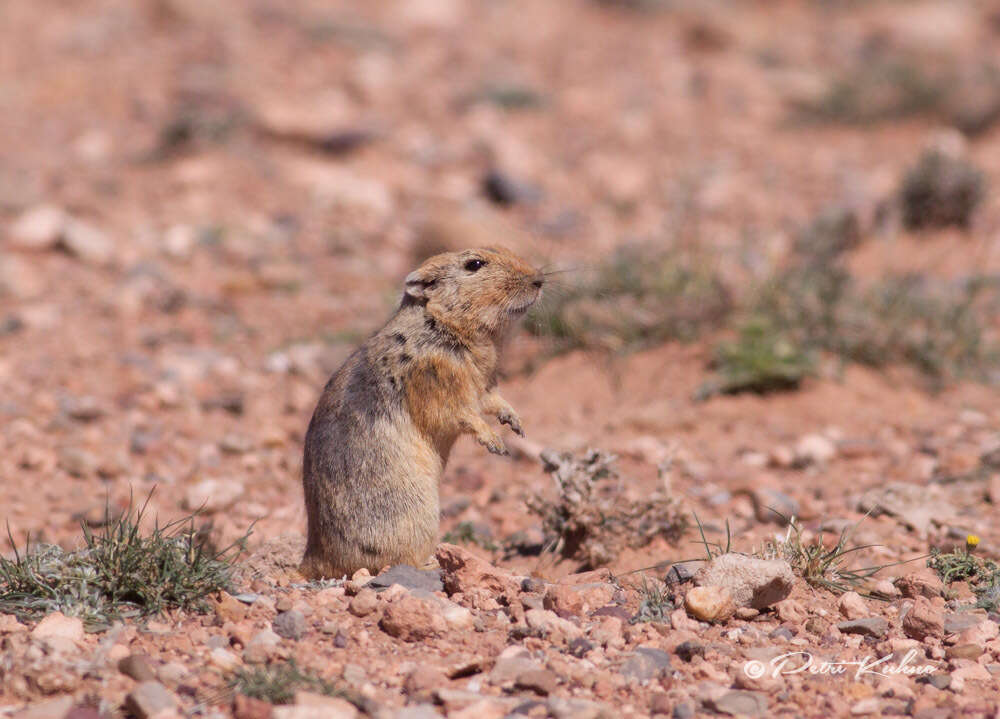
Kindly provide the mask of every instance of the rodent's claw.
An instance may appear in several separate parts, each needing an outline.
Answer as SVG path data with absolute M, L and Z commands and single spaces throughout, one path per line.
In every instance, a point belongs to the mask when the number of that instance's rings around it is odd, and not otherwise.
M 506 411 L 499 413 L 498 418 L 499 422 L 502 424 L 508 425 L 514 433 L 524 438 L 524 432 L 521 425 L 519 417 L 515 414 Z
M 493 435 L 492 437 L 478 438 L 478 441 L 492 453 L 503 456 L 508 456 L 510 453 L 499 436 Z

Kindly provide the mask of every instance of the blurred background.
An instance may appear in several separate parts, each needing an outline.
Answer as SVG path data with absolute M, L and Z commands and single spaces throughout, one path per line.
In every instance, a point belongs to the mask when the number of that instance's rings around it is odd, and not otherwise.
M 755 523 L 754 504 L 735 488 L 749 479 L 785 490 L 806 514 L 854 511 L 848 492 L 895 477 L 917 482 L 973 468 L 995 435 L 1000 221 L 1000 6 L 997 2 L 578 0 L 399 0 L 364 3 L 174 0 L 5 0 L 0 8 L 0 500 L 14 540 L 76 541 L 79 520 L 101 523 L 106 495 L 119 507 L 157 487 L 151 506 L 164 517 L 204 507 L 208 531 L 230 541 L 258 518 L 257 538 L 301 530 L 301 439 L 321 386 L 350 350 L 393 312 L 404 274 L 434 251 L 503 243 L 558 273 L 509 351 L 502 383 L 529 431 L 520 462 L 503 462 L 460 443 L 445 480 L 445 530 L 461 523 L 500 538 L 534 523 L 521 509 L 529 491 L 548 482 L 530 459 L 540 447 L 604 446 L 631 461 L 636 493 L 670 452 L 683 464 L 677 485 L 711 512 Z M 811 432 L 826 442 L 820 460 L 841 462 L 819 487 L 804 487 L 796 442 Z

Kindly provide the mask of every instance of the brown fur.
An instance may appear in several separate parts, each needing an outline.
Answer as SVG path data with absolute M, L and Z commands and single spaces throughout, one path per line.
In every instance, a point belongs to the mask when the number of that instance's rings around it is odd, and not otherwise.
M 504 248 L 485 248 L 434 255 L 407 277 L 404 299 L 387 324 L 358 348 L 328 382 L 316 408 L 305 439 L 303 479 L 308 526 L 307 543 L 301 571 L 310 577 L 340 577 L 364 568 L 374 572 L 389 564 L 421 564 L 435 548 L 439 526 L 438 484 L 452 446 L 460 434 L 471 434 L 492 453 L 507 454 L 502 439 L 482 416 L 493 416 L 522 435 L 519 416 L 495 390 L 498 356 L 506 330 L 540 295 L 543 276 L 526 262 Z M 467 263 L 478 260 L 486 263 L 473 271 Z

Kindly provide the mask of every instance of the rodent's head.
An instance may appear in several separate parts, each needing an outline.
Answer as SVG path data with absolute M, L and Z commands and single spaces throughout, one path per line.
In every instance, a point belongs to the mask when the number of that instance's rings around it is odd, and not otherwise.
M 488 335 L 495 338 L 513 321 L 522 315 L 540 296 L 545 276 L 526 261 L 505 248 L 491 247 L 444 253 L 431 257 L 406 277 L 403 305 L 421 304 L 428 314 L 462 335 Z

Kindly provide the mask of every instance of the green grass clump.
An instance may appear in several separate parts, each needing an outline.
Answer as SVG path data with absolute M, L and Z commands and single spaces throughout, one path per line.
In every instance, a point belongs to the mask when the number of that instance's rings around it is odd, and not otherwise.
M 1000 610 L 1000 568 L 995 561 L 976 556 L 973 551 L 979 540 L 971 534 L 965 548 L 956 548 L 951 552 L 944 553 L 935 549 L 931 551 L 931 555 L 927 562 L 927 566 L 934 569 L 943 582 L 967 581 L 977 598 L 976 606 L 992 612 Z
M 73 552 L 53 545 L 26 546 L 23 553 L 16 551 L 13 559 L 0 557 L 0 611 L 28 619 L 38 619 L 54 611 L 81 618 L 90 631 L 106 629 L 113 620 L 157 614 L 169 609 L 206 610 L 208 596 L 229 587 L 232 566 L 249 533 L 222 551 L 211 549 L 194 528 L 193 515 L 162 526 L 156 525 L 148 535 L 139 530 L 145 505 L 134 513 L 131 507 L 117 519 L 112 520 L 97 534 L 83 524 L 84 547 Z
M 719 348 L 723 355 L 718 364 L 725 368 L 727 358 L 735 368 L 778 368 L 773 380 L 782 387 L 783 370 L 792 372 L 785 386 L 794 386 L 796 371 L 806 375 L 810 357 L 825 352 L 844 364 L 855 363 L 876 367 L 899 365 L 914 368 L 935 387 L 955 378 L 986 379 L 1000 364 L 1000 346 L 990 325 L 1000 308 L 1000 283 L 995 278 L 970 277 L 956 283 L 915 276 L 892 276 L 867 284 L 850 275 L 836 260 L 836 253 L 822 253 L 802 258 L 764 284 L 748 304 L 749 329 L 739 345 Z M 756 389 L 754 383 L 747 381 L 748 388 Z
M 552 296 L 530 311 L 526 325 L 531 333 L 554 340 L 557 352 L 581 348 L 596 348 L 619 351 L 641 348 L 672 340 L 691 341 L 707 329 L 720 326 L 729 315 L 732 305 L 730 294 L 718 276 L 707 264 L 674 252 L 634 246 L 618 249 L 609 260 L 585 274 L 573 285 L 556 289 Z
M 798 346 L 787 333 L 780 331 L 764 317 L 753 317 L 740 328 L 738 338 L 734 341 L 721 344 L 717 347 L 714 365 L 718 378 L 702 389 L 702 396 L 716 392 L 728 394 L 750 391 L 761 394 L 797 388 L 805 377 L 813 372 L 814 360 L 810 353 Z
M 827 547 L 822 530 L 809 541 L 804 537 L 802 527 L 793 517 L 788 520 L 788 527 L 784 540 L 770 540 L 754 555 L 766 559 L 781 559 L 789 563 L 795 573 L 812 586 L 824 588 L 836 594 L 854 591 L 874 598 L 878 597 L 865 591 L 865 586 L 874 575 L 884 569 L 904 562 L 895 562 L 865 567 L 853 566 L 848 561 L 851 554 L 871 548 L 878 545 L 851 545 L 851 538 L 861 522 L 843 529 L 832 547 Z
M 264 667 L 239 669 L 229 684 L 236 693 L 275 704 L 292 704 L 296 691 L 307 691 L 330 696 L 345 696 L 345 692 L 327 681 L 302 671 L 293 660 Z

